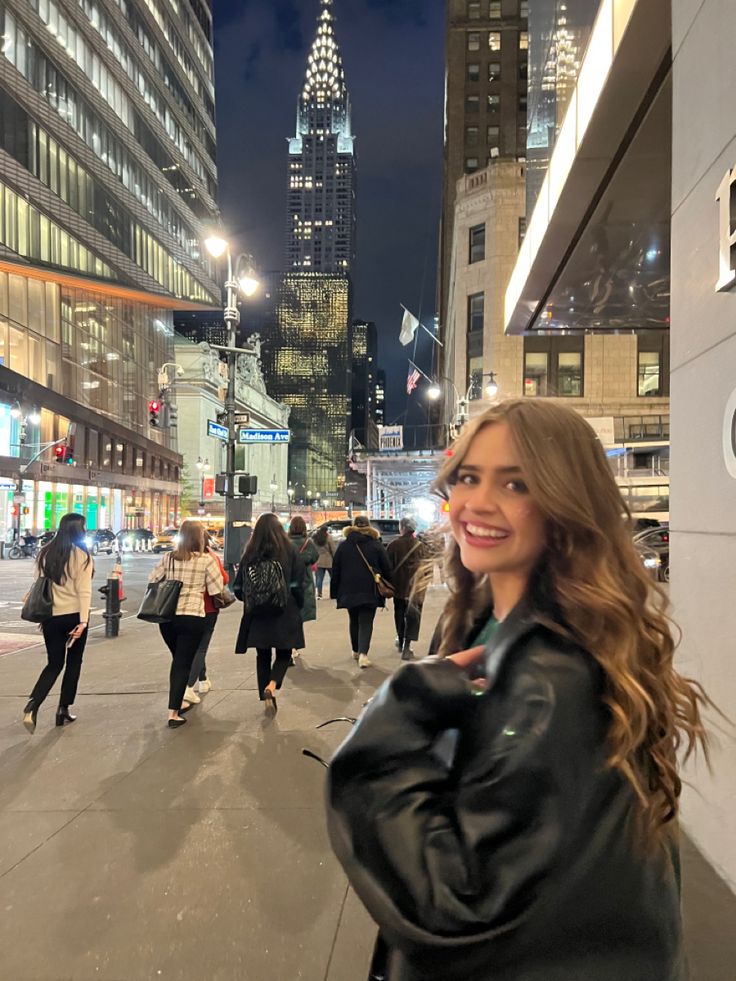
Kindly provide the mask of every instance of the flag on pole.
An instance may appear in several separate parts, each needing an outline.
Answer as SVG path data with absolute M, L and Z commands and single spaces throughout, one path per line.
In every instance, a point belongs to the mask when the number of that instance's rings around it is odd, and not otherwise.
M 407 395 L 411 395 L 413 391 L 417 387 L 421 374 L 410 362 L 409 373 L 407 379 L 407 386 L 406 384 Z
M 417 330 L 420 325 L 419 321 L 408 309 L 404 308 L 404 312 L 399 339 L 401 344 L 405 346 L 411 343 Z

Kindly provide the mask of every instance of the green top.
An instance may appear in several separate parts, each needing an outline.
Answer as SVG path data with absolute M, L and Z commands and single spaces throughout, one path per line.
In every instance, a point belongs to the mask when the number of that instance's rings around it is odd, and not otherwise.
M 500 624 L 493 615 L 492 615 L 482 628 L 469 646 L 472 647 L 483 646 L 487 646 L 493 638 Z

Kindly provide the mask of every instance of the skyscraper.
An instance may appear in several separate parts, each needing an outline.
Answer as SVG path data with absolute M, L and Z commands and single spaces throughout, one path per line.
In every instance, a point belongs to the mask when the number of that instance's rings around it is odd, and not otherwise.
M 0 0 L 0 460 L 0 477 L 19 477 L 27 527 L 39 529 L 56 526 L 59 516 L 72 509 L 85 513 L 89 528 L 168 525 L 176 515 L 181 463 L 173 433 L 160 426 L 147 404 L 158 396 L 158 368 L 173 361 L 173 310 L 219 306 L 220 294 L 211 261 L 199 250 L 204 224 L 215 216 L 217 183 L 211 10 L 209 0 L 188 0 L 175 8 L 150 0 Z M 45 447 L 64 437 L 71 422 L 75 425 L 74 466 L 62 465 Z M 0 535 L 14 510 L 9 489 L 0 491 Z
M 351 398 L 351 430 L 355 439 L 363 446 L 370 449 L 377 448 L 377 432 L 373 418 L 373 400 L 375 393 L 378 342 L 375 322 L 356 320 L 352 323 L 351 338 L 352 385 Z
M 350 343 L 351 273 L 355 256 L 355 139 L 352 133 L 350 102 L 335 32 L 332 0 L 320 0 L 320 10 L 315 38 L 308 57 L 304 86 L 298 101 L 295 136 L 289 140 L 285 272 L 277 305 L 277 328 L 269 343 L 264 346 L 263 361 L 271 394 L 291 407 L 290 479 L 299 492 L 304 487 L 324 497 L 334 495 L 344 481 L 350 421 Z

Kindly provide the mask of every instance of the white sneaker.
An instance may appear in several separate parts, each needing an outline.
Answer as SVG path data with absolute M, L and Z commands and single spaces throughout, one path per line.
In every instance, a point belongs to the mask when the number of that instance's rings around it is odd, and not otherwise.
M 352 656 L 355 661 L 358 661 L 359 657 L 360 656 L 358 652 L 352 652 Z
M 202 701 L 199 696 L 191 686 L 187 686 L 184 693 L 183 700 L 191 704 L 198 704 Z
M 362 669 L 372 667 L 372 663 L 366 654 L 359 654 L 358 659 L 358 666 Z
M 212 685 L 211 680 L 208 678 L 199 681 L 198 688 L 200 694 L 206 693 L 212 690 Z

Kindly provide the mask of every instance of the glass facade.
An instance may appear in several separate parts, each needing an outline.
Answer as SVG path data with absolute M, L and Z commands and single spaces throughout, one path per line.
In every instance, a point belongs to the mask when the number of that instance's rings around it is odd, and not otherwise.
M 350 400 L 351 361 L 348 325 L 349 319 L 350 286 L 347 278 L 317 273 L 298 273 L 284 275 L 277 310 L 278 325 L 275 337 L 264 344 L 263 359 L 271 397 L 292 407 L 289 422 L 291 433 L 289 478 L 293 485 L 300 483 L 322 495 L 334 495 L 344 477 L 351 409 Z
M 527 216 L 531 214 L 544 178 L 560 127 L 575 85 L 591 29 L 601 0 L 535 0 L 528 8 L 528 95 L 527 120 Z

